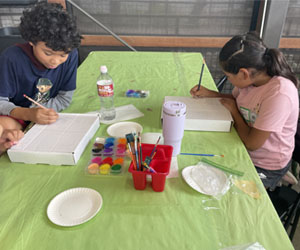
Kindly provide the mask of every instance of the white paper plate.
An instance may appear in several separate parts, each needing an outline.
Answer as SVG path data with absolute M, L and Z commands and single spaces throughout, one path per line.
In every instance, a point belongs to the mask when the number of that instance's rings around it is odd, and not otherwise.
M 225 194 L 228 190 L 230 186 L 230 182 L 226 175 L 222 171 L 218 169 L 201 162 L 199 162 L 197 166 L 190 166 L 183 169 L 182 175 L 187 184 L 197 191 L 204 194 L 214 196 L 221 194 Z
M 50 221 L 57 225 L 62 226 L 73 226 L 81 224 L 89 220 L 95 216 L 101 208 L 103 203 L 102 196 L 96 191 L 92 189 L 86 188 L 73 188 L 65 191 L 59 194 L 52 199 L 48 206 L 47 210 L 47 214 Z
M 137 123 L 133 122 L 117 122 L 119 123 L 115 123 L 108 127 L 107 132 L 110 136 L 117 137 L 125 137 L 126 134 L 132 133 L 136 133 L 136 135 L 139 131 L 141 133 L 143 129 L 141 125 Z

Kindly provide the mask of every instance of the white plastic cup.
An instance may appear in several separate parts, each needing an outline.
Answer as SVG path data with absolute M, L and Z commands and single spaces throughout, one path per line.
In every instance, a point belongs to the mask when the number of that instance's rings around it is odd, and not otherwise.
M 167 145 L 171 145 L 173 148 L 173 156 L 175 156 L 179 154 L 181 149 L 181 141 L 183 137 L 184 133 L 184 128 L 186 113 L 186 106 L 184 103 L 176 101 L 168 101 L 163 104 L 163 130 L 164 144 Z

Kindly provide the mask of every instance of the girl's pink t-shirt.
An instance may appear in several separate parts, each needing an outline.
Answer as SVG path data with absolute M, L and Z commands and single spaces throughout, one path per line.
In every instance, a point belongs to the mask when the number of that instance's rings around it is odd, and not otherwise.
M 248 125 L 257 129 L 271 132 L 269 137 L 262 146 L 261 148 L 253 151 L 248 151 L 254 165 L 265 169 L 276 170 L 284 168 L 291 159 L 294 147 L 294 138 L 296 131 L 299 112 L 299 100 L 297 88 L 295 86 L 291 81 L 283 77 L 275 76 L 268 83 L 258 87 L 252 85 L 246 88 L 240 89 L 235 87 L 232 92 L 233 96 L 236 98 L 236 102 L 240 112 Z

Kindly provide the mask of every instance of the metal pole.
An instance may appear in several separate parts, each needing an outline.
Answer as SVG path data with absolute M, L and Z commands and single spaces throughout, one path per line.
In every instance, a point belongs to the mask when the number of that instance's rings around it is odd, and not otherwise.
M 137 52 L 137 50 L 133 48 L 133 47 L 128 44 L 117 35 L 105 26 L 92 16 L 84 10 L 81 8 L 71 0 L 65 0 L 68 2 L 77 9 L 88 17 L 102 28 L 108 32 L 114 37 L 122 43 L 133 51 Z
M 260 33 L 260 38 L 264 37 L 263 36 L 263 31 L 264 25 L 266 14 L 267 4 L 268 0 L 265 0 L 264 2 L 263 11 L 261 24 L 260 29 L 259 35 Z
M 280 41 L 284 27 L 288 10 L 290 0 L 269 0 L 267 5 L 265 18 L 264 21 L 262 37 L 264 42 L 268 47 L 273 48 L 279 48 Z

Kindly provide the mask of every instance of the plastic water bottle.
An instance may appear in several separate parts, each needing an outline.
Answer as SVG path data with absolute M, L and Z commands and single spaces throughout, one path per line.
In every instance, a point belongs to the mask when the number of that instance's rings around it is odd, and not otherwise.
M 100 110 L 100 119 L 108 121 L 109 120 L 113 120 L 116 116 L 116 112 L 114 106 L 114 99 L 113 101 L 114 93 L 114 84 L 112 79 L 108 73 L 107 67 L 104 65 L 100 67 L 100 71 L 101 73 L 97 79 L 97 85 L 98 93 L 100 100 L 101 107 Z

